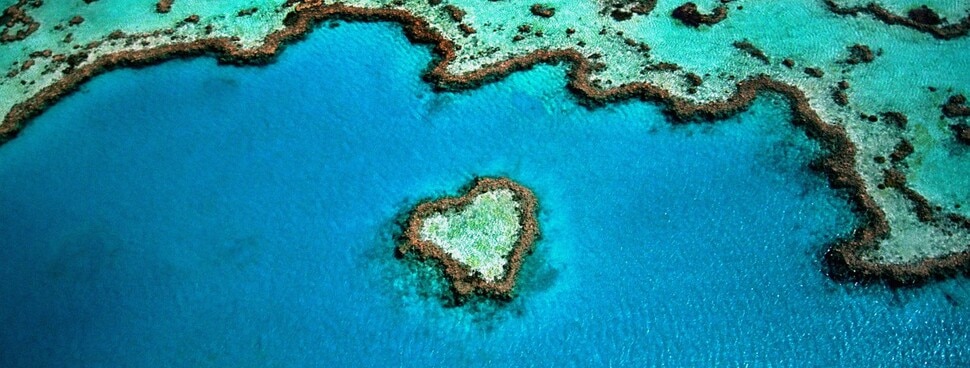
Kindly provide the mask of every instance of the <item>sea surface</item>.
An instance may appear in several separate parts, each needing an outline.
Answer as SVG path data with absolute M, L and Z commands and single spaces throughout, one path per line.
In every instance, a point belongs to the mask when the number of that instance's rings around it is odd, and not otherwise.
M 464 93 L 437 93 L 419 77 L 432 58 L 427 47 L 410 45 L 395 24 L 344 24 L 321 28 L 285 50 L 276 63 L 263 67 L 219 66 L 209 57 L 102 74 L 34 120 L 21 136 L 0 148 L 0 362 L 0 367 L 94 367 L 559 366 L 970 366 L 970 284 L 964 277 L 908 291 L 834 283 L 823 274 L 820 259 L 826 245 L 851 231 L 857 221 L 843 196 L 807 167 L 822 152 L 791 123 L 784 100 L 765 94 L 746 113 L 715 123 L 671 124 L 654 103 L 626 102 L 589 110 L 566 91 L 564 67 L 543 66 Z M 444 304 L 419 265 L 393 257 L 399 217 L 421 200 L 452 194 L 479 175 L 509 177 L 532 189 L 539 198 L 542 238 L 525 264 L 516 299 L 504 305 L 479 301 L 456 307 Z

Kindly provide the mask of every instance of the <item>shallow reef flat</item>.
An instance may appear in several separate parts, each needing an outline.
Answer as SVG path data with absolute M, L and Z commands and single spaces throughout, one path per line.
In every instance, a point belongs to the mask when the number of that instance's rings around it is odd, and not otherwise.
M 10 140 L 34 116 L 93 76 L 116 67 L 145 65 L 176 57 L 212 55 L 227 63 L 267 63 L 289 42 L 296 40 L 316 26 L 341 20 L 398 22 L 413 42 L 431 45 L 436 58 L 424 75 L 431 84 L 445 90 L 472 88 L 541 62 L 568 64 L 571 91 L 590 107 L 633 98 L 663 103 L 673 122 L 713 121 L 746 109 L 760 92 L 783 94 L 790 103 L 794 123 L 820 142 L 827 153 L 813 165 L 825 174 L 831 186 L 844 190 L 861 220 L 855 232 L 831 246 L 825 256 L 827 273 L 836 278 L 910 285 L 970 270 L 970 164 L 966 130 L 970 79 L 965 63 L 970 57 L 967 4 L 947 1 L 914 2 L 901 0 L 871 3 L 851 0 L 666 2 L 642 0 L 512 2 L 459 0 L 333 1 L 227 1 L 217 4 L 182 1 L 4 1 L 3 38 L 0 50 L 0 110 L 4 111 L 1 141 Z

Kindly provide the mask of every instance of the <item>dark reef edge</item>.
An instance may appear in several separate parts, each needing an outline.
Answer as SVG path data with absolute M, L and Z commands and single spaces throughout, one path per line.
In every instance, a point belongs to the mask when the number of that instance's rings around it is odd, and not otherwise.
M 842 127 L 827 124 L 812 110 L 804 93 L 795 86 L 760 75 L 738 82 L 736 92 L 722 101 L 700 104 L 691 103 L 647 82 L 630 83 L 607 89 L 596 88 L 589 79 L 593 64 L 575 49 L 541 50 L 486 66 L 462 75 L 449 74 L 447 67 L 456 57 L 454 43 L 432 30 L 427 21 L 404 10 L 359 8 L 343 5 L 315 5 L 297 4 L 284 21 L 284 28 L 268 35 L 256 49 L 240 49 L 228 38 L 210 38 L 141 50 L 103 55 L 87 65 L 70 70 L 59 80 L 25 101 L 13 106 L 0 125 L 0 146 L 15 137 L 26 122 L 94 76 L 117 68 L 145 66 L 176 58 L 212 55 L 224 64 L 263 64 L 271 62 L 287 43 L 300 39 L 322 20 L 335 19 L 354 21 L 387 21 L 401 24 L 405 34 L 412 43 L 432 45 L 433 59 L 423 78 L 440 90 L 460 90 L 473 88 L 502 78 L 514 72 L 528 69 L 538 64 L 569 63 L 567 87 L 586 105 L 593 106 L 635 98 L 665 104 L 668 115 L 676 122 L 721 119 L 745 110 L 751 105 L 759 92 L 776 92 L 790 101 L 793 125 L 803 128 L 808 136 L 818 140 L 826 154 L 811 165 L 824 174 L 832 188 L 844 190 L 848 195 L 854 211 L 860 218 L 860 224 L 850 235 L 831 244 L 824 255 L 824 272 L 835 280 L 867 283 L 883 281 L 892 286 L 913 286 L 963 273 L 970 274 L 970 251 L 904 264 L 881 264 L 865 260 L 862 255 L 890 233 L 886 216 L 866 191 L 864 181 L 854 169 L 856 148 Z M 951 214 L 959 222 L 969 223 L 967 219 Z
M 685 25 L 696 28 L 702 25 L 706 25 L 711 26 L 720 22 L 727 18 L 727 7 L 723 5 L 714 8 L 711 12 L 706 14 L 699 11 L 697 5 L 692 2 L 686 2 L 672 11 L 672 16 Z
M 474 293 L 505 299 L 510 299 L 525 256 L 531 253 L 533 246 L 539 235 L 538 223 L 536 218 L 537 200 L 533 193 L 528 189 L 507 178 L 493 178 L 481 177 L 475 179 L 469 188 L 465 189 L 460 197 L 447 197 L 422 202 L 411 211 L 407 220 L 403 234 L 403 240 L 396 250 L 402 254 L 416 252 L 422 259 L 432 259 L 441 264 L 444 273 L 451 283 L 452 289 L 459 297 L 466 297 Z M 459 210 L 471 203 L 478 196 L 487 192 L 501 189 L 507 189 L 513 192 L 514 198 L 520 205 L 519 236 L 508 258 L 502 279 L 490 282 L 471 274 L 469 269 L 450 256 L 441 248 L 431 242 L 421 240 L 420 233 L 424 219 L 435 213 L 439 213 L 454 209 Z
M 927 33 L 938 39 L 949 40 L 957 38 L 966 35 L 970 29 L 970 14 L 957 22 L 941 25 L 937 22 L 920 21 L 922 17 L 912 17 L 912 10 L 910 17 L 902 16 L 892 12 L 874 2 L 871 2 L 864 6 L 848 7 L 842 7 L 832 0 L 825 0 L 826 6 L 834 13 L 841 15 L 855 16 L 861 13 L 869 13 L 878 20 L 889 25 L 901 25 L 922 32 Z M 923 10 L 935 17 L 937 15 L 924 6 Z

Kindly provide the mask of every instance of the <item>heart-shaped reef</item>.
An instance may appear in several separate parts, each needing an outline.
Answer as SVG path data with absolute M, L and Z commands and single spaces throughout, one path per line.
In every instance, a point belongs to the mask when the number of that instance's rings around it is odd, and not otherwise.
M 442 266 L 454 292 L 461 296 L 477 293 L 494 297 L 509 298 L 514 287 L 524 256 L 531 253 L 532 247 L 539 234 L 536 216 L 537 201 L 533 193 L 525 187 L 507 178 L 477 178 L 461 197 L 447 197 L 420 203 L 410 213 L 404 234 L 404 241 L 398 246 L 401 253 L 417 252 L 421 258 L 436 260 Z

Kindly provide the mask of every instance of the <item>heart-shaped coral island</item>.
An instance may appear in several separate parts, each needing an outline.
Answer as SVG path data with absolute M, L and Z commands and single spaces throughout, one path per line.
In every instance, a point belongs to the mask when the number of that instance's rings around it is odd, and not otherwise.
M 442 198 L 421 203 L 412 210 L 406 224 L 403 241 L 398 248 L 402 255 L 416 251 L 420 258 L 436 260 L 440 263 L 446 276 L 450 280 L 453 291 L 462 297 L 477 293 L 498 298 L 509 298 L 514 287 L 524 256 L 530 253 L 539 233 L 536 217 L 537 202 L 533 193 L 527 188 L 507 178 L 477 178 L 462 196 Z

